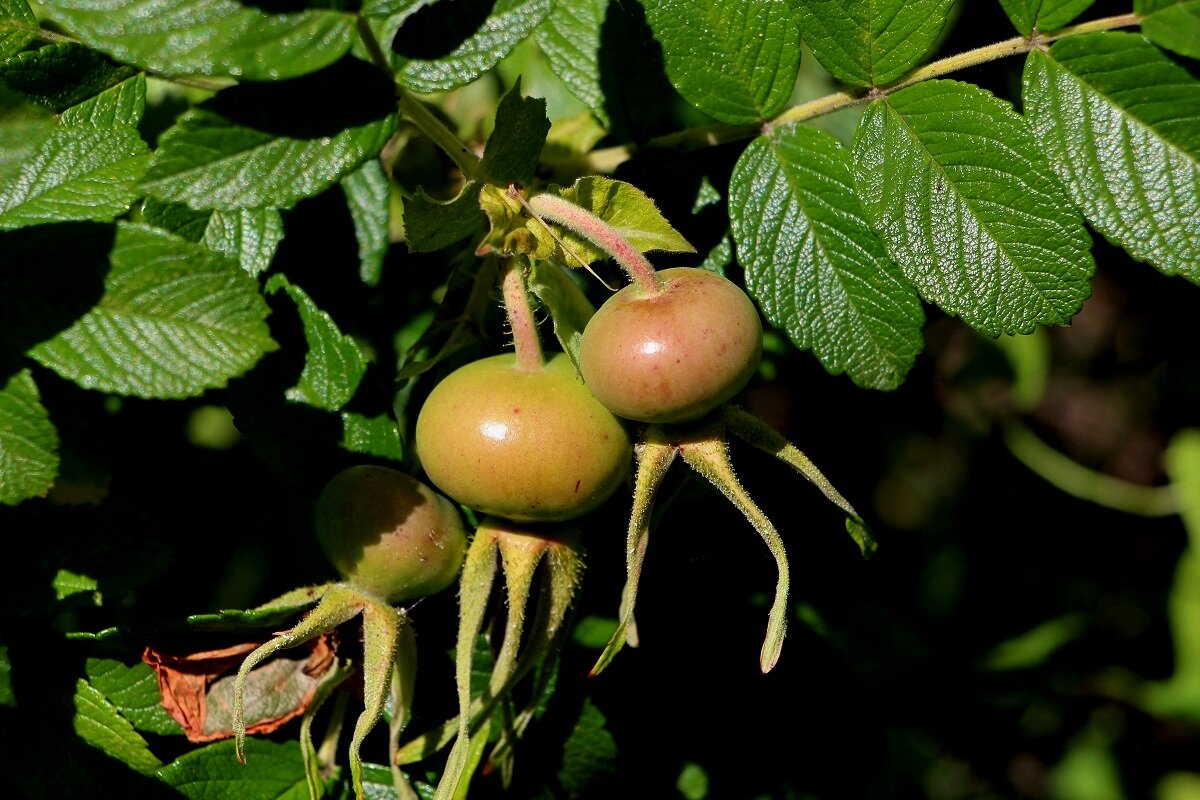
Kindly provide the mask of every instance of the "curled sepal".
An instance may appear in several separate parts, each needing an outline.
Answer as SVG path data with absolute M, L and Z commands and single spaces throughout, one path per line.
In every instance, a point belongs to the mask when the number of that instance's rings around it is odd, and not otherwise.
M 471 757 L 470 736 L 471 710 L 470 683 L 475 643 L 481 632 L 489 597 L 497 568 L 496 557 L 498 546 L 495 536 L 484 532 L 477 532 L 467 553 L 460 581 L 460 602 L 459 625 L 456 647 L 456 680 L 459 703 L 458 729 L 456 738 L 435 793 L 435 800 L 450 800 L 455 797 L 460 779 L 466 770 Z
M 317 606 L 295 626 L 265 643 L 249 654 L 240 667 L 235 680 L 234 691 L 233 728 L 235 739 L 235 750 L 240 763 L 245 764 L 244 742 L 246 733 L 244 715 L 244 691 L 247 677 L 253 668 L 279 650 L 299 645 L 335 628 L 357 615 L 368 601 L 357 592 L 341 584 L 333 584 L 326 590 Z
M 562 640 L 566 628 L 564 623 L 581 583 L 584 565 L 582 551 L 572 533 L 547 541 L 545 564 L 540 585 L 538 606 L 527 646 L 522 653 L 513 681 L 534 665 L 539 665 L 529 703 L 511 720 L 506 719 L 506 726 L 488 758 L 489 766 L 499 765 L 504 776 L 510 775 L 513 743 L 522 736 L 550 690 L 557 669 Z
M 417 659 L 416 641 L 411 624 L 403 624 L 399 630 L 392 674 L 392 684 L 390 706 L 389 745 L 389 757 L 394 785 L 400 800 L 417 800 L 418 796 L 408 781 L 407 776 L 399 769 L 397 757 L 399 749 L 399 738 L 410 717 L 413 702 Z
M 758 507 L 737 479 L 728 455 L 723 426 L 717 425 L 701 429 L 698 435 L 679 444 L 679 451 L 684 461 L 718 489 L 747 518 L 763 539 L 776 562 L 778 575 L 774 601 L 769 612 L 766 636 L 760 655 L 760 667 L 764 673 L 770 671 L 778 661 L 786 631 L 788 593 L 789 589 L 789 567 L 782 539 L 769 519 Z
M 644 441 L 635 448 L 637 462 L 633 503 L 627 533 L 627 580 L 623 589 L 617 628 L 591 671 L 590 676 L 598 675 L 611 661 L 626 643 L 636 647 L 638 643 L 634 613 L 639 581 L 648 541 L 650 514 L 658 487 L 678 452 L 677 448 L 669 439 L 660 425 L 650 425 L 646 432 Z
M 299 736 L 302 760 L 304 764 L 307 783 L 311 800 L 319 800 L 324 792 L 321 773 L 322 761 L 313 744 L 311 728 L 315 717 L 331 694 L 355 671 L 353 664 L 340 660 L 321 679 L 312 700 L 301 721 Z M 343 707 L 334 712 L 334 718 L 330 723 L 333 736 L 340 730 Z
M 364 709 L 356 722 L 349 747 L 349 762 L 355 795 L 360 800 L 364 798 L 360 749 L 365 737 L 381 718 L 392 684 L 393 665 L 400 641 L 409 625 L 405 612 L 380 601 L 368 601 L 363 608 L 363 645 Z M 411 630 L 406 633 L 411 638 Z
M 877 551 L 877 543 L 859 514 L 804 453 L 765 422 L 749 412 L 728 404 L 723 410 L 723 420 L 728 430 L 744 441 L 786 463 L 817 487 L 827 499 L 847 515 L 846 524 L 847 531 L 859 547 L 863 557 L 870 558 Z

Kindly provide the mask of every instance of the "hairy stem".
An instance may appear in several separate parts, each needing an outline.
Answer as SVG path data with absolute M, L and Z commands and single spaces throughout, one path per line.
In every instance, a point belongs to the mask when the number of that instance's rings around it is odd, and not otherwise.
M 782 125 L 806 121 L 869 101 L 913 84 L 1001 58 L 1026 53 L 1060 39 L 1082 34 L 1138 25 L 1142 19 L 1137 14 L 1129 13 L 1085 22 L 1047 34 L 1034 33 L 1032 37 L 1015 37 L 944 58 L 918 68 L 895 81 L 880 88 L 841 91 L 789 108 L 765 123 L 717 124 L 695 128 L 653 138 L 646 142 L 643 149 L 669 149 L 685 151 L 748 139 Z M 592 151 L 581 166 L 584 172 L 610 172 L 637 152 L 639 148 L 633 143 Z
M 538 371 L 544 366 L 544 357 L 535 319 L 530 305 L 520 262 L 516 258 L 504 261 L 502 281 L 503 300 L 507 316 L 513 334 L 517 368 L 526 371 Z
M 528 202 L 529 208 L 540 217 L 564 226 L 586 238 L 612 256 L 643 291 L 652 296 L 662 292 L 662 283 L 653 267 L 637 248 L 630 243 L 615 229 L 602 219 L 589 211 L 554 194 L 544 193 L 532 197 Z

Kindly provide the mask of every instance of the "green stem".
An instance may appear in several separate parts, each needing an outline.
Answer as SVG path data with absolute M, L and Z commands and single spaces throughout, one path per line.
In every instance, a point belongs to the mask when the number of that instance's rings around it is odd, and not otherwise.
M 542 369 L 544 365 L 544 356 L 537 329 L 537 325 L 530 305 L 521 266 L 517 259 L 511 258 L 504 261 L 502 284 L 503 301 L 513 336 L 517 368 L 526 371 L 534 372 Z
M 1053 448 L 1024 426 L 1014 422 L 1004 428 L 1005 443 L 1014 457 L 1036 474 L 1060 490 L 1075 497 L 1107 508 L 1145 517 L 1167 516 L 1179 513 L 1179 502 L 1171 486 L 1149 487 L 1130 482 L 1089 469 Z
M 685 151 L 753 138 L 778 126 L 806 121 L 864 103 L 916 83 L 990 61 L 1039 49 L 1056 40 L 1082 34 L 1138 25 L 1142 19 L 1136 14 L 1131 13 L 1094 20 L 1065 28 L 1050 34 L 1035 33 L 1030 38 L 1016 37 L 947 57 L 918 68 L 890 84 L 877 88 L 840 91 L 790 108 L 764 123 L 718 124 L 690 129 L 654 138 L 646 142 L 644 149 L 669 149 Z M 632 157 L 639 150 L 633 143 L 592 151 L 581 166 L 585 172 L 610 173 L 620 164 Z

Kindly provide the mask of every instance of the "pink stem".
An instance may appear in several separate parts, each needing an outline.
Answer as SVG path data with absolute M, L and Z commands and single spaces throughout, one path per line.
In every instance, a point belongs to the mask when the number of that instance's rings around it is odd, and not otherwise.
M 648 294 L 656 295 L 662 292 L 662 283 L 652 265 L 637 249 L 604 220 L 583 208 L 553 194 L 544 193 L 532 197 L 528 202 L 530 207 L 537 215 L 568 228 L 587 239 L 613 257 L 641 289 Z
M 544 356 L 537 329 L 526 291 L 520 265 L 516 259 L 509 259 L 504 262 L 502 282 L 503 300 L 513 336 L 517 368 L 527 371 L 538 371 L 544 366 Z

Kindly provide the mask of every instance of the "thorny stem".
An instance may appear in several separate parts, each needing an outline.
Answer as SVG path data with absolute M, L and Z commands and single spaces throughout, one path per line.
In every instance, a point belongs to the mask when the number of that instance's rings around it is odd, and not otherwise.
M 650 139 L 642 149 L 671 149 L 685 151 L 752 138 L 761 133 L 769 133 L 774 127 L 806 121 L 857 105 L 919 82 L 994 60 L 1039 49 L 1056 40 L 1082 34 L 1138 25 L 1142 19 L 1136 13 L 1128 13 L 1085 22 L 1046 35 L 1036 32 L 1029 38 L 1019 36 L 941 59 L 916 69 L 892 83 L 876 89 L 861 89 L 841 91 L 791 107 L 765 123 L 719 124 L 690 129 Z M 582 165 L 583 171 L 608 173 L 635 154 L 639 148 L 631 143 L 593 151 L 587 155 Z
M 544 355 L 525 285 L 520 262 L 517 258 L 505 259 L 503 270 L 502 285 L 503 301 L 513 337 L 516 356 L 516 364 L 518 369 L 531 372 L 540 370 L 544 365 Z
M 551 193 L 543 193 L 530 198 L 527 205 L 539 216 L 566 227 L 583 236 L 609 254 L 618 262 L 631 278 L 647 295 L 659 295 L 662 290 L 662 283 L 654 268 L 638 249 L 630 243 L 616 230 L 601 218 L 579 206 Z

